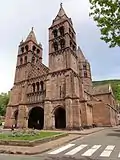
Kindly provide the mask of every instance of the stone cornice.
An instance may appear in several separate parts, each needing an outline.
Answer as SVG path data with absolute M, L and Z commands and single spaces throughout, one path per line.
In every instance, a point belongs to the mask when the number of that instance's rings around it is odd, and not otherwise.
M 18 107 L 19 105 L 20 104 L 12 105 L 11 104 L 9 105 L 8 103 L 7 107 Z
M 79 73 L 78 75 L 74 70 L 70 68 L 67 68 L 62 70 L 51 72 L 47 73 L 50 75 L 54 75 L 52 76 L 57 75 L 64 74 L 68 71 L 72 71 L 72 74 L 73 72 L 75 76 L 79 77 Z
M 42 47 L 38 46 L 40 45 L 36 43 L 32 40 L 28 40 L 30 41 L 26 41 L 19 45 L 19 47 L 21 47 L 29 43 L 30 42 L 31 42 L 35 45 L 40 49 L 42 49 Z
M 69 47 L 65 47 L 64 49 L 60 49 L 60 50 L 49 53 L 49 55 L 53 55 L 53 56 L 62 54 L 67 51 L 70 51 L 73 56 L 77 59 L 78 59 L 78 57 L 76 53 L 76 51 L 74 51 Z
M 28 106 L 33 105 L 37 105 L 35 104 L 40 105 L 44 105 L 44 101 L 40 101 L 38 102 L 33 102 L 27 103 L 29 102 L 23 103 L 21 104 L 23 105 L 27 105 Z
M 75 100 L 73 99 L 79 100 L 79 97 L 76 97 L 68 96 L 64 98 L 52 99 L 47 99 L 47 97 L 44 101 L 44 102 L 47 101 L 53 102 L 56 101 L 65 101 L 67 99 Z

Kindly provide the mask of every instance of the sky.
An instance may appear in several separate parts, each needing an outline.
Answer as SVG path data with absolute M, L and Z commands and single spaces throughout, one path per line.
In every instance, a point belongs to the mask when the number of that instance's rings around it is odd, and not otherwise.
M 48 65 L 48 29 L 52 23 L 52 21 L 58 13 L 61 1 L 63 3 L 63 7 L 68 17 L 71 17 L 76 31 L 78 45 L 80 46 L 86 57 L 89 61 L 91 65 L 92 75 L 93 80 L 116 79 L 120 79 L 120 48 L 112 48 L 111 50 L 105 42 L 100 40 L 100 32 L 92 18 L 89 17 L 89 0 L 43 0 L 13 0 L 7 1 L 9 0 L 1 1 L 0 10 L 0 92 L 8 92 L 12 88 L 14 81 L 15 70 L 18 51 L 18 46 L 21 40 L 25 40 L 31 29 L 33 26 L 38 42 L 42 42 L 43 48 L 43 60 L 44 64 Z

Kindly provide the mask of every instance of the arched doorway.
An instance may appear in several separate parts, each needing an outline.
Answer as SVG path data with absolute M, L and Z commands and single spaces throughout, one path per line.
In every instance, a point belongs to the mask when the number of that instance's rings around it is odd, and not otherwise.
M 14 127 L 17 128 L 17 124 L 18 116 L 18 111 L 17 109 L 14 113 L 14 121 L 15 119 L 14 123 Z
M 43 129 L 44 125 L 44 109 L 40 107 L 36 107 L 32 108 L 29 115 L 28 124 L 28 128 L 41 129 Z
M 58 129 L 62 129 L 66 128 L 66 113 L 65 109 L 64 109 L 60 107 L 56 109 L 55 112 L 55 128 Z

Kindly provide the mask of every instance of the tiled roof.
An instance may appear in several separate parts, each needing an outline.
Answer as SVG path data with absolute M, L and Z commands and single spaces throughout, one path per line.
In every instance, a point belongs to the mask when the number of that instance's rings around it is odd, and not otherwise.
M 93 87 L 92 92 L 91 94 L 94 95 L 107 93 L 111 93 L 112 91 L 111 85 L 109 84 L 104 84 L 106 85 L 101 85 L 95 86 Z

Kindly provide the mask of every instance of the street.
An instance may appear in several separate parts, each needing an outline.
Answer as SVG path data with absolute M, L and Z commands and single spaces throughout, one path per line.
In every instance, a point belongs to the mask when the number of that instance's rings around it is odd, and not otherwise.
M 120 158 L 120 129 L 118 128 L 106 128 L 106 129 L 96 133 L 86 136 L 69 143 L 59 147 L 60 148 L 54 148 L 54 149 L 40 155 L 29 156 L 25 156 L 7 155 L 0 155 L 0 160 L 29 160 L 27 159 L 32 160 L 107 160 L 119 160 Z

